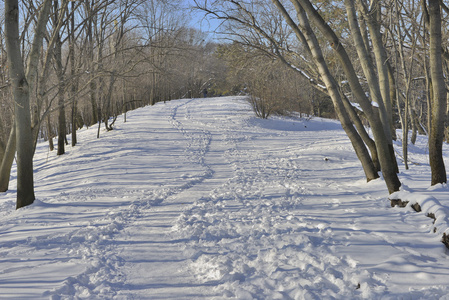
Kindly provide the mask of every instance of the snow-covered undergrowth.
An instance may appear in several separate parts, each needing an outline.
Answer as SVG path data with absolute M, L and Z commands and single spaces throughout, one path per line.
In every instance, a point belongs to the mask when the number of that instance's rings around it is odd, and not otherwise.
M 410 201 L 408 208 L 391 208 L 385 185 L 381 179 L 366 184 L 361 167 L 338 122 L 316 118 L 310 120 L 274 117 L 268 120 L 255 119 L 243 97 L 177 100 L 129 112 L 126 123 L 119 119 L 116 130 L 102 133 L 100 140 L 95 138 L 96 128 L 80 130 L 79 144 L 60 157 L 49 152 L 46 143 L 39 143 L 35 159 L 36 203 L 19 211 L 14 210 L 15 170 L 9 192 L 0 195 L 0 299 L 423 299 L 449 299 L 449 262 L 447 251 L 440 240 L 447 227 L 448 189 L 446 185 L 431 188 L 425 137 L 419 137 L 417 145 L 411 147 L 410 159 L 414 162 L 406 172 L 400 164 L 403 189 L 395 197 Z M 409 206 L 417 201 L 424 211 L 418 214 Z M 428 212 L 436 215 L 435 225 L 427 216 Z

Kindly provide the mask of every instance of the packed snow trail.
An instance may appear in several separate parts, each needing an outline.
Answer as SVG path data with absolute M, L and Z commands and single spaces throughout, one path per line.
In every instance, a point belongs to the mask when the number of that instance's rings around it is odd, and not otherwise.
M 0 195 L 0 299 L 358 299 L 431 299 L 448 298 L 449 261 L 429 218 L 406 209 L 390 208 L 385 185 L 381 179 L 365 184 L 362 169 L 340 125 L 333 120 L 288 118 L 256 119 L 243 98 L 225 97 L 221 98 L 177 100 L 139 109 L 128 114 L 126 124 L 119 120 L 116 129 L 95 140 L 95 128 L 79 132 L 80 144 L 61 157 L 49 152 L 45 143 L 39 144 L 35 160 L 36 204 L 14 212 L 14 179 L 11 184 L 12 191 Z M 421 165 L 401 177 L 408 185 L 415 185 L 414 176 L 425 179 L 425 150 L 412 157 L 421 160 Z M 444 204 L 442 197 L 448 189 L 443 186 L 434 192 Z M 418 182 L 422 191 L 433 193 Z

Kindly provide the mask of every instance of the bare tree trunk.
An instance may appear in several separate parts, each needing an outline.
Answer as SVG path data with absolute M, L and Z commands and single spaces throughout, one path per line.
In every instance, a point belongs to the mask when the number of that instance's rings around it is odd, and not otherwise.
M 295 2 L 301 5 L 306 11 L 309 17 L 325 37 L 329 40 L 330 44 L 340 61 L 349 83 L 353 92 L 364 112 L 370 122 L 373 134 L 375 139 L 377 151 L 383 175 L 389 192 L 392 193 L 399 190 L 401 184 L 397 175 L 397 164 L 391 154 L 391 147 L 390 149 L 391 139 L 389 141 L 385 135 L 384 126 L 374 111 L 370 101 L 366 97 L 364 90 L 361 86 L 350 59 L 346 51 L 333 30 L 329 26 L 322 18 L 313 6 L 308 0 L 296 0 Z
M 410 140 L 412 144 L 415 144 L 417 137 L 419 125 L 418 117 L 415 110 L 411 106 L 409 110 L 412 130 L 411 140 Z
M 388 65 L 388 73 L 390 88 L 390 97 L 391 105 L 392 107 L 393 103 L 397 101 L 396 94 L 396 90 L 397 88 L 396 83 L 394 79 L 393 71 L 389 62 Z M 390 126 L 391 130 L 392 140 L 396 141 L 397 139 L 397 137 L 395 125 L 393 121 L 393 119 L 391 119 L 391 123 Z M 391 113 L 393 117 L 393 113 L 391 111 Z
M 89 70 L 88 68 L 89 73 L 89 77 L 90 82 L 89 86 L 90 90 L 90 100 L 92 115 L 92 120 L 89 125 L 95 125 L 98 121 L 98 113 L 97 104 L 96 89 L 97 91 L 95 75 L 94 58 L 94 46 L 93 35 L 94 19 L 96 18 L 94 15 L 95 0 L 92 0 L 92 4 L 89 0 L 85 1 L 86 9 L 88 14 L 87 35 L 88 60 Z
M 0 169 L 0 192 L 5 192 L 9 189 L 9 184 L 11 169 L 14 159 L 16 151 L 16 131 L 14 122 L 13 122 L 10 134 L 2 161 Z
M 361 121 L 354 108 L 346 97 L 343 95 L 341 95 L 345 107 L 361 138 L 368 148 L 370 152 L 373 163 L 375 167 L 376 171 L 381 171 L 381 169 L 377 152 L 376 144 L 375 143 L 366 131 Z
M 42 39 L 48 19 L 51 5 L 51 0 L 44 0 L 41 7 L 34 33 L 34 37 L 28 58 L 26 75 L 24 68 L 20 50 L 19 29 L 19 8 L 17 0 L 9 0 L 5 2 L 5 37 L 10 77 L 12 85 L 12 91 L 15 109 L 14 113 L 16 118 L 12 126 L 8 143 L 2 163 L 0 173 L 3 188 L 7 189 L 8 187 L 11 168 L 15 153 L 17 148 L 17 198 L 16 207 L 19 208 L 30 204 L 34 202 L 34 192 L 33 167 L 32 160 L 34 151 L 31 124 L 31 117 L 28 82 L 33 86 L 37 72 L 37 67 L 39 59 L 39 53 L 42 43 Z
M 65 152 L 66 127 L 65 109 L 64 100 L 64 96 L 63 91 L 64 93 L 63 83 L 60 83 L 60 87 L 58 93 L 58 104 L 59 108 L 58 117 L 58 142 L 57 155 L 63 155 Z
M 77 87 L 75 76 L 76 72 L 75 55 L 75 4 L 73 1 L 71 5 L 72 14 L 70 20 L 70 26 L 68 26 L 69 32 L 68 34 L 69 38 L 70 65 L 71 67 L 71 93 L 70 95 L 72 100 L 71 123 L 71 146 L 74 147 L 77 142 L 77 118 L 78 114 L 77 107 L 77 100 L 75 96 Z
M 428 0 L 430 43 L 429 42 L 430 52 L 430 65 L 433 91 L 432 106 L 432 120 L 429 139 L 429 158 L 432 175 L 431 184 L 446 183 L 447 179 L 443 157 L 442 147 L 444 136 L 444 127 L 445 115 L 447 104 L 446 91 L 444 81 L 444 76 L 442 66 L 442 44 L 441 21 L 440 0 Z
M 403 136 L 402 141 L 402 146 L 405 169 L 408 169 L 408 146 L 409 112 L 411 111 L 410 104 L 410 95 L 414 62 L 414 59 L 411 60 L 407 67 L 406 62 L 405 52 L 403 44 L 405 38 L 402 32 L 402 21 L 398 1 L 396 0 L 395 3 L 395 31 L 397 36 L 393 44 L 396 55 L 396 63 L 401 65 L 396 67 L 397 77 L 399 77 L 399 69 L 402 68 L 403 85 L 404 93 L 399 87 L 395 85 L 397 97 L 397 105 L 402 127 Z M 408 35 L 412 43 L 410 56 L 413 57 L 415 53 L 417 39 L 414 32 Z M 402 112 L 401 112 L 400 98 L 403 98 L 404 108 Z M 399 82 L 399 79 L 395 80 Z
M 429 67 L 428 52 L 426 47 L 424 47 L 423 51 L 424 71 L 426 80 L 426 84 L 427 114 L 426 127 L 427 125 L 427 133 L 430 137 L 431 122 L 432 123 L 431 117 L 433 92 L 432 91 L 432 81 L 431 76 L 429 73 Z M 424 22 L 423 27 L 422 43 L 427 45 L 427 31 L 429 19 L 425 18 L 426 21 Z M 422 0 L 421 2 L 423 5 L 423 10 L 426 11 L 427 9 L 426 5 L 426 0 Z M 423 15 L 426 16 L 426 14 Z
M 56 37 L 54 53 L 55 57 L 56 71 L 59 83 L 58 86 L 58 105 L 59 109 L 58 120 L 58 142 L 57 155 L 61 155 L 65 153 L 66 122 L 65 114 L 64 93 L 64 88 L 65 84 L 64 79 L 64 73 L 62 63 L 62 42 L 60 36 L 59 29 L 56 33 Z M 57 24 L 59 16 L 58 0 L 54 0 L 54 11 L 55 9 L 54 18 L 54 23 Z
M 380 94 L 380 98 L 377 99 L 379 105 L 379 109 L 382 122 L 384 124 L 387 140 L 392 140 L 391 135 L 392 111 L 391 107 L 390 90 L 388 71 L 388 59 L 383 42 L 379 21 L 379 17 L 381 9 L 380 5 L 380 1 L 376 1 L 372 2 L 372 8 L 369 12 L 363 1 L 358 0 L 368 26 L 372 42 L 373 50 L 375 58 L 378 80 L 378 84 L 374 85 L 370 83 L 370 89 L 374 86 L 378 86 Z M 354 0 L 346 0 L 354 5 Z M 392 150 L 392 142 L 390 142 L 391 148 Z M 373 94 L 377 97 L 377 94 Z
M 17 156 L 17 200 L 16 207 L 18 208 L 32 204 L 35 199 L 34 191 L 33 168 L 33 142 L 31 128 L 31 120 L 30 103 L 28 85 L 22 60 L 19 41 L 19 9 L 18 0 L 5 0 L 5 24 L 6 42 L 8 57 L 9 73 L 12 85 L 12 91 L 14 100 Z
M 115 72 L 113 71 L 110 77 L 109 85 L 108 90 L 106 97 L 106 105 L 104 115 L 104 122 L 106 130 L 109 131 L 113 129 L 112 124 L 110 125 L 108 124 L 109 118 L 112 114 L 112 113 L 110 110 L 114 85 L 115 79 Z
M 49 147 L 50 151 L 52 151 L 54 150 L 53 135 L 53 131 L 50 118 L 50 114 L 48 114 L 47 117 L 47 127 L 48 135 Z
M 359 118 L 351 105 L 340 91 L 336 82 L 329 70 L 322 54 L 321 49 L 315 35 L 312 30 L 306 15 L 304 11 L 299 3 L 294 3 L 297 14 L 301 24 L 301 30 L 296 24 L 280 1 L 276 0 L 272 0 L 296 35 L 299 41 L 305 45 L 305 51 L 309 53 L 314 59 L 314 63 L 325 83 L 328 93 L 331 97 L 336 112 L 344 129 L 351 141 L 354 149 L 364 169 L 367 181 L 378 178 L 378 167 L 372 159 L 363 142 L 364 138 L 368 136 L 367 142 L 372 141 L 367 134 Z M 372 153 L 377 159 L 377 150 L 374 150 Z M 283 56 L 280 55 L 281 60 L 288 65 Z M 351 119 L 355 122 L 357 129 L 356 131 Z M 364 132 L 366 135 L 361 138 Z
M 408 164 L 408 117 L 409 103 L 409 99 L 407 95 L 404 99 L 404 103 L 405 105 L 403 113 L 399 112 L 400 117 L 401 121 L 401 125 L 403 134 L 402 141 L 402 147 L 404 163 L 405 169 L 408 170 L 409 169 Z M 399 99 L 398 102 L 398 107 L 400 107 L 399 104 Z M 398 99 L 400 98 L 398 94 Z
M 5 150 L 6 146 L 4 142 L 0 137 L 0 164 L 3 159 L 5 152 Z M 3 130 L 3 124 L 1 118 L 0 119 L 0 132 L 4 131 Z
M 340 120 L 343 128 L 350 139 L 354 149 L 358 157 L 362 164 L 368 182 L 369 181 L 378 178 L 379 176 L 371 158 L 360 136 L 355 129 L 346 110 L 343 102 L 341 98 L 337 83 L 331 74 L 328 68 L 318 42 L 315 35 L 314 35 L 304 11 L 300 6 L 297 6 L 298 16 L 300 24 L 310 50 L 313 56 L 315 63 L 322 78 L 325 83 L 334 104 L 335 109 Z
M 391 162 L 397 173 L 399 172 L 392 142 L 391 127 L 392 117 L 391 108 L 389 111 L 386 107 L 391 107 L 389 79 L 387 64 L 387 60 L 378 23 L 373 12 L 368 12 L 368 10 L 360 1 L 361 5 L 364 9 L 363 14 L 369 29 L 372 41 L 376 64 L 376 68 L 372 63 L 371 58 L 366 50 L 365 44 L 358 24 L 354 0 L 345 0 L 345 4 L 347 13 L 350 30 L 355 44 L 362 68 L 368 82 L 371 98 L 377 103 L 379 116 L 384 129 L 387 142 L 387 146 L 389 150 L 391 158 Z M 377 69 L 377 75 L 375 72 Z M 374 8 L 378 9 L 379 7 Z

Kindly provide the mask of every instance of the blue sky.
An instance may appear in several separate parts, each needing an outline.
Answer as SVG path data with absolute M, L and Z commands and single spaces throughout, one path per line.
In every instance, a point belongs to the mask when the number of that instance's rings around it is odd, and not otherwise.
M 217 20 L 216 20 L 209 16 L 205 16 L 205 14 L 200 11 L 196 10 L 192 10 L 192 18 L 190 22 L 190 25 L 194 27 L 198 28 L 204 32 L 207 32 L 211 34 L 215 31 L 220 24 L 221 22 Z M 186 7 L 190 7 L 190 10 L 195 4 L 193 0 L 192 0 L 184 0 Z

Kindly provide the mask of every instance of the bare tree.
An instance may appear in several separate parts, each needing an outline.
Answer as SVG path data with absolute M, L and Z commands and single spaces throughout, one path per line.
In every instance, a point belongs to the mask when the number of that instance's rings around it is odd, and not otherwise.
M 346 100 L 346 96 L 342 97 L 339 81 L 336 80 L 329 66 L 334 65 L 334 61 L 321 53 L 330 49 L 321 45 L 317 35 L 325 38 L 332 49 L 336 59 L 340 62 L 339 66 L 344 73 L 346 82 L 350 89 L 353 100 L 357 101 L 362 109 L 372 128 L 379 161 L 388 189 L 390 193 L 398 190 L 401 184 L 397 176 L 397 166 L 392 143 L 391 131 L 388 113 L 385 106 L 390 96 L 388 82 L 388 76 L 385 72 L 384 67 L 385 50 L 382 44 L 377 41 L 371 41 L 371 44 L 376 44 L 374 54 L 377 64 L 373 65 L 367 53 L 360 51 L 357 59 L 351 60 L 337 31 L 333 30 L 309 0 L 291 0 L 289 10 L 280 1 L 272 0 L 278 10 L 282 15 L 296 37 L 300 45 L 289 45 L 284 43 L 292 39 L 276 40 L 276 35 L 270 34 L 270 30 L 263 30 L 267 18 L 260 15 L 265 11 L 274 11 L 264 7 L 269 4 L 264 3 L 263 9 L 257 10 L 259 2 L 249 7 L 241 1 L 219 1 L 219 6 L 211 7 L 205 2 L 196 4 L 206 12 L 214 15 L 218 18 L 231 21 L 233 25 L 244 30 L 251 30 L 250 35 L 262 37 L 269 49 L 293 68 L 298 69 L 292 57 L 310 65 L 308 57 L 312 57 L 314 66 L 318 73 L 306 72 L 302 69 L 297 70 L 308 78 L 310 83 L 319 89 L 328 93 L 334 102 L 334 106 L 361 162 L 368 180 L 378 177 L 377 170 L 372 161 L 360 136 L 364 129 L 360 128 L 360 134 L 355 131 L 350 118 L 357 118 Z M 357 21 L 357 15 L 354 5 L 354 1 L 346 1 L 346 10 L 350 21 L 354 20 L 351 26 L 351 32 L 366 52 L 369 48 L 365 43 Z M 366 64 L 363 81 L 355 70 L 356 62 L 361 60 Z M 371 36 L 378 34 L 379 27 L 372 24 L 368 26 Z M 361 84 L 367 80 L 370 91 L 369 97 Z M 293 8 L 297 12 L 296 16 L 291 16 L 289 12 Z M 255 47 L 261 48 L 265 44 L 258 42 Z M 375 68 L 379 68 L 378 73 L 372 73 Z M 241 34 L 237 34 L 238 38 L 245 38 Z M 371 8 L 366 7 L 368 14 Z M 248 8 L 255 8 L 254 12 Z M 299 23 L 295 21 L 297 16 Z M 377 77 L 381 73 L 383 77 Z M 269 28 L 280 28 L 273 26 Z
M 35 29 L 35 33 L 32 48 L 29 55 L 27 72 L 25 73 L 19 41 L 19 7 L 18 0 L 7 0 L 5 3 L 5 24 L 6 46 L 8 54 L 9 74 L 12 84 L 12 90 L 15 107 L 15 122 L 17 154 L 17 202 L 16 207 L 19 208 L 33 203 L 35 198 L 34 192 L 33 169 L 33 140 L 31 128 L 31 120 L 29 82 L 33 82 L 32 78 L 36 75 L 40 49 L 46 24 L 48 20 L 51 0 L 45 0 L 42 5 L 37 23 Z
M 428 0 L 429 29 L 430 41 L 429 45 L 430 65 L 433 91 L 431 115 L 432 115 L 429 139 L 429 158 L 432 175 L 431 184 L 446 183 L 447 179 L 443 157 L 442 148 L 444 137 L 444 129 L 445 115 L 447 103 L 447 93 L 445 88 L 443 68 L 442 67 L 442 43 L 441 20 L 441 14 L 440 1 L 436 0 Z
M 394 13 L 393 22 L 391 30 L 394 37 L 392 41 L 395 54 L 396 67 L 396 77 L 394 80 L 395 84 L 393 86 L 396 90 L 397 107 L 402 129 L 402 145 L 404 164 L 406 169 L 408 169 L 408 144 L 409 122 L 409 116 L 413 117 L 411 105 L 411 96 L 415 61 L 414 56 L 417 46 L 417 33 L 420 28 L 414 28 L 410 31 L 402 25 L 405 24 L 404 17 L 401 11 L 405 10 L 406 11 L 416 12 L 416 8 L 414 2 L 412 2 L 412 6 L 404 9 L 403 3 L 400 4 L 398 0 L 394 0 Z M 416 133 L 416 126 L 412 117 L 412 123 Z M 404 109 L 401 108 L 403 103 Z M 405 50 L 406 46 L 408 50 Z

